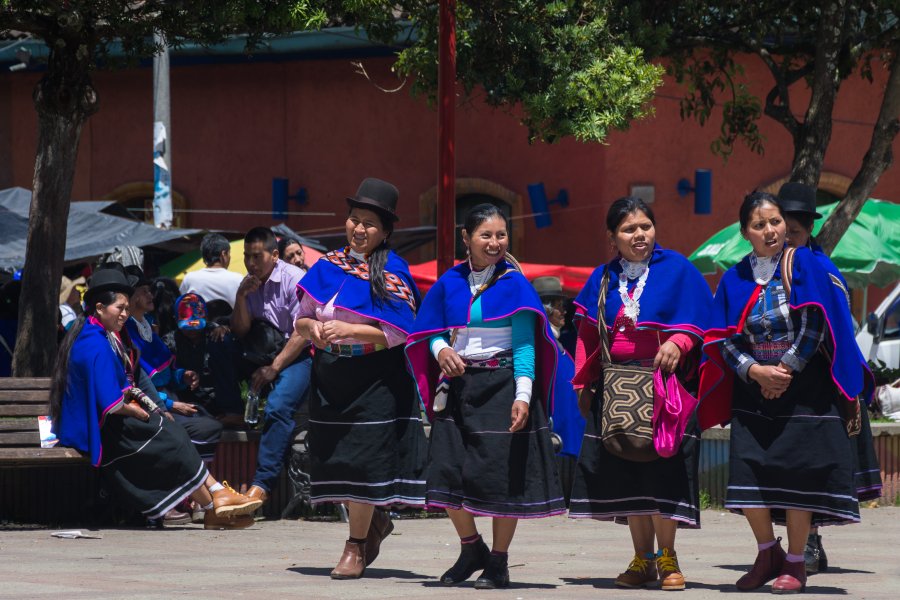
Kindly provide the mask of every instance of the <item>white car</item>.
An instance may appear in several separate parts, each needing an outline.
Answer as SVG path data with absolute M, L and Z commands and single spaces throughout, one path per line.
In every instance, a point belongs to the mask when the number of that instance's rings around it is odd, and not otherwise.
M 871 361 L 883 361 L 887 367 L 896 369 L 900 367 L 900 284 L 898 284 L 874 312 L 870 313 L 865 324 L 860 329 L 856 336 L 856 340 L 865 358 Z

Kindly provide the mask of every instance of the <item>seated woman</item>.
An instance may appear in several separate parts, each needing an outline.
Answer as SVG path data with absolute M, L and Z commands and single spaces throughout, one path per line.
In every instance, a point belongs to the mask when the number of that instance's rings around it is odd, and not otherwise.
M 125 327 L 133 344 L 140 352 L 140 365 L 151 379 L 164 405 L 161 409 L 172 414 L 174 420 L 186 430 L 202 459 L 207 463 L 212 461 L 223 426 L 201 406 L 180 401 L 177 392 L 196 389 L 199 384 L 199 375 L 194 371 L 176 367 L 175 357 L 154 329 L 146 315 L 155 308 L 149 280 L 145 279 L 142 269 L 136 266 L 129 266 L 124 269 L 128 275 L 137 279 L 129 305 L 130 316 L 126 322 Z
M 123 329 L 133 288 L 123 272 L 116 269 L 102 269 L 94 273 L 85 296 L 85 311 L 72 326 L 60 347 L 51 390 L 51 411 L 54 432 L 62 444 L 89 453 L 91 462 L 123 498 L 149 519 L 159 519 L 189 495 L 205 509 L 204 527 L 208 529 L 239 529 L 254 524 L 250 514 L 261 505 L 260 501 L 247 498 L 212 478 L 185 431 L 164 416 L 162 411 L 135 385 L 136 373 L 140 373 L 138 354 Z

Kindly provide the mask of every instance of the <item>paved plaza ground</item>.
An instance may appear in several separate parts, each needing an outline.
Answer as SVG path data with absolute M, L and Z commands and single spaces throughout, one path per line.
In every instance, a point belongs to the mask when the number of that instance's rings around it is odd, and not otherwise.
M 659 598 L 673 592 L 617 590 L 612 579 L 625 568 L 632 554 L 627 527 L 561 517 L 521 522 L 510 553 L 512 588 L 500 591 L 476 591 L 469 585 L 449 589 L 435 580 L 456 559 L 458 543 L 448 519 L 402 520 L 384 544 L 379 558 L 360 581 L 333 581 L 327 576 L 337 560 L 347 535 L 346 524 L 296 521 L 261 521 L 248 530 L 230 532 L 204 531 L 199 524 L 164 530 L 122 529 L 82 530 L 101 539 L 59 539 L 50 536 L 53 530 L 24 528 L 0 530 L 0 598 L 56 598 L 79 599 L 116 598 L 242 598 L 367 599 L 459 598 L 534 599 L 621 598 L 630 599 Z M 900 508 L 864 509 L 862 525 L 826 528 L 824 542 L 832 567 L 829 572 L 811 576 L 806 597 L 900 599 Z M 732 583 L 751 565 L 756 550 L 747 523 L 740 517 L 709 509 L 702 514 L 703 530 L 679 532 L 677 548 L 689 588 L 680 597 L 720 599 L 730 594 L 746 598 L 772 597 L 768 594 L 739 594 Z M 490 530 L 486 520 L 478 520 L 483 531 Z

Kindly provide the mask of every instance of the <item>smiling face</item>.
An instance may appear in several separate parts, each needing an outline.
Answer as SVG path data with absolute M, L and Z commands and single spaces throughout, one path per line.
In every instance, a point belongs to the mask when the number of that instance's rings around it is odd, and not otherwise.
M 380 246 L 386 238 L 388 234 L 378 214 L 374 211 L 357 207 L 353 207 L 346 221 L 346 231 L 348 243 L 351 249 L 360 254 L 367 255 Z
M 641 210 L 636 210 L 625 217 L 616 228 L 615 232 L 607 232 L 609 240 L 616 248 L 620 255 L 628 261 L 637 262 L 647 260 L 652 253 L 655 243 L 655 226 L 648 216 Z
M 479 224 L 472 233 L 462 229 L 463 241 L 468 249 L 473 268 L 480 270 L 497 263 L 502 260 L 509 246 L 509 239 L 506 222 L 501 216 L 494 215 Z
M 783 249 L 786 233 L 786 225 L 779 208 L 770 202 L 764 202 L 751 212 L 746 227 L 742 230 L 742 234 L 751 244 L 755 253 L 759 257 L 769 257 L 774 256 Z
M 123 294 L 117 293 L 114 300 L 110 305 L 106 306 L 100 303 L 96 303 L 95 310 L 96 316 L 106 330 L 116 332 L 121 330 L 128 318 L 129 314 L 129 297 Z
M 811 236 L 811 228 L 807 227 L 797 219 L 788 214 L 784 214 L 784 218 L 786 229 L 786 242 L 788 246 L 796 248 L 806 246 Z

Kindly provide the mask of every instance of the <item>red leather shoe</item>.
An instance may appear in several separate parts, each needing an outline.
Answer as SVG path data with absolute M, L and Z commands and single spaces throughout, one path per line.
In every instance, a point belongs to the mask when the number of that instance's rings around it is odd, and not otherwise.
M 772 593 L 778 594 L 797 593 L 805 591 L 805 586 L 807 578 L 804 561 L 794 562 L 790 562 L 785 559 L 781 572 L 775 581 L 772 586 Z
M 736 583 L 736 587 L 741 591 L 749 591 L 754 590 L 764 585 L 776 577 L 781 573 L 786 554 L 780 544 L 781 538 L 776 538 L 776 545 L 759 552 L 751 570 L 739 579 Z

